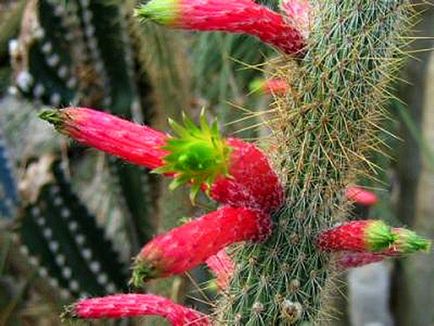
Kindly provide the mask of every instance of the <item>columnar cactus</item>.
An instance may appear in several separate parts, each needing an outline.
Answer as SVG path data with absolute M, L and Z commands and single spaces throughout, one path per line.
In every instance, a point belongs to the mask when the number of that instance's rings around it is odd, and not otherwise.
M 365 255 L 398 256 L 421 250 L 429 250 L 430 242 L 408 230 L 391 228 L 382 222 L 373 220 L 348 222 L 336 227 L 332 226 L 346 216 L 350 201 L 342 193 L 363 168 L 373 166 L 366 157 L 366 150 L 373 146 L 382 108 L 388 96 L 386 84 L 398 67 L 401 35 L 406 26 L 410 5 L 406 0 L 348 1 L 289 1 L 282 1 L 282 15 L 264 9 L 252 1 L 182 0 L 152 0 L 138 9 L 138 15 L 172 27 L 202 30 L 217 30 L 250 33 L 292 55 L 283 55 L 274 74 L 286 82 L 288 91 L 274 102 L 276 115 L 269 124 L 272 134 L 274 167 L 257 147 L 237 139 L 225 139 L 219 135 L 218 128 L 209 125 L 202 119 L 199 128 L 186 118 L 184 127 L 172 122 L 176 136 L 168 135 L 87 109 L 69 108 L 63 111 L 45 112 L 42 117 L 53 123 L 62 132 L 82 142 L 131 161 L 131 156 L 141 153 L 147 160 L 136 161 L 176 179 L 174 185 L 190 184 L 194 195 L 201 189 L 225 206 L 218 210 L 157 237 L 146 245 L 137 257 L 133 283 L 140 283 L 150 278 L 161 277 L 183 272 L 206 260 L 231 243 L 245 241 L 234 257 L 234 268 L 229 287 L 222 293 L 214 323 L 225 325 L 299 325 L 304 322 L 317 323 L 325 316 L 326 288 L 333 283 L 332 253 L 361 255 L 359 261 L 349 259 L 341 265 L 360 265 L 380 258 Z M 272 16 L 270 25 L 264 24 L 263 12 L 268 18 Z M 289 15 L 301 15 L 300 19 L 288 19 Z M 149 158 L 155 159 L 155 165 L 149 166 Z M 275 28 L 274 19 L 279 20 L 279 28 Z M 214 15 L 217 8 L 221 16 Z

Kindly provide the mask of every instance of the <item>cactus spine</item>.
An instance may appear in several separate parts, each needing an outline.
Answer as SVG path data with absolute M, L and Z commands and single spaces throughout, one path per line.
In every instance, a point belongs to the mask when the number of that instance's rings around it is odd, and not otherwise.
M 277 226 L 272 236 L 265 244 L 244 246 L 236 256 L 237 268 L 227 293 L 219 303 L 219 323 L 226 325 L 299 325 L 304 322 L 317 323 L 324 318 L 326 289 L 333 278 L 328 257 L 315 249 L 313 240 L 318 232 L 329 227 L 341 217 L 347 207 L 339 193 L 366 164 L 372 169 L 372 164 L 364 157 L 366 150 L 374 146 L 376 126 L 382 116 L 381 107 L 388 98 L 387 84 L 400 61 L 399 55 L 400 37 L 407 26 L 407 19 L 410 6 L 406 0 L 355 1 L 316 1 L 312 1 L 311 30 L 304 58 L 296 62 L 288 58 L 282 58 L 284 64 L 276 68 L 276 77 L 285 78 L 291 87 L 288 95 L 276 99 L 277 124 L 272 125 L 279 150 L 275 158 L 275 165 L 280 168 L 282 180 L 287 180 L 286 187 L 287 201 L 285 207 L 273 216 Z

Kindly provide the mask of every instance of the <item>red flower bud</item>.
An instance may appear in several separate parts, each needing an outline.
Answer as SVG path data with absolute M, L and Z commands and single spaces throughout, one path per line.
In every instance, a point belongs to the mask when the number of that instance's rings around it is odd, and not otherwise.
M 231 244 L 238 242 L 249 240 L 259 241 L 265 239 L 271 232 L 271 221 L 270 217 L 259 212 L 243 208 L 224 207 L 185 224 L 159 236 L 147 243 L 136 258 L 133 270 L 132 284 L 137 287 L 141 285 L 148 280 L 182 273 L 191 269 L 204 262 L 210 257 L 216 254 L 221 250 Z
M 364 206 L 371 206 L 375 205 L 378 201 L 378 199 L 375 193 L 371 192 L 359 187 L 354 186 L 352 187 L 348 187 L 345 192 L 345 195 L 348 200 L 352 201 L 357 204 Z
M 390 227 L 380 220 L 363 220 L 361 221 L 355 221 L 347 222 L 319 234 L 317 240 L 317 247 L 322 250 L 329 251 L 343 251 L 366 252 L 378 252 L 388 248 L 392 245 L 397 236 L 393 234 Z

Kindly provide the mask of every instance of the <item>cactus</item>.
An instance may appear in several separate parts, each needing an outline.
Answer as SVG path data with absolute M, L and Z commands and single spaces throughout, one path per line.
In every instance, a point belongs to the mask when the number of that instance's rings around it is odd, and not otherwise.
M 277 105 L 281 128 L 277 130 L 280 147 L 276 166 L 280 166 L 287 177 L 287 206 L 275 216 L 280 225 L 271 239 L 262 246 L 249 246 L 242 249 L 238 256 L 238 268 L 231 285 L 229 296 L 223 298 L 220 305 L 221 320 L 229 324 L 242 324 L 261 325 L 281 323 L 299 324 L 303 321 L 317 322 L 325 316 L 324 299 L 327 293 L 323 289 L 330 285 L 332 275 L 327 256 L 316 251 L 313 246 L 314 235 L 337 219 L 345 205 L 337 194 L 360 169 L 360 162 L 370 164 L 363 155 L 375 137 L 374 133 L 387 95 L 386 81 L 399 65 L 399 54 L 400 37 L 407 24 L 407 16 L 410 5 L 405 1 L 364 1 L 326 2 L 312 1 L 314 15 L 305 57 L 295 66 L 289 62 L 286 67 L 277 68 L 276 75 L 287 79 L 292 91 L 285 97 L 278 98 Z M 287 291 L 287 283 L 296 280 L 301 285 L 293 291 Z M 287 315 L 289 301 L 295 311 L 302 310 L 299 314 Z M 262 313 L 256 313 L 252 307 L 259 302 L 264 308 Z
M 15 179 L 14 170 L 12 166 L 13 162 L 10 157 L 7 149 L 5 140 L 2 135 L 2 131 L 0 128 L 0 217 L 11 218 L 15 216 L 15 212 L 19 203 L 19 197 Z
M 88 109 L 67 109 L 62 112 L 45 112 L 41 115 L 71 137 L 127 160 L 139 153 L 146 158 L 145 166 L 175 178 L 175 185 L 192 184 L 193 193 L 203 190 L 221 203 L 229 205 L 159 236 L 147 244 L 137 257 L 133 277 L 133 283 L 183 272 L 205 261 L 227 245 L 243 240 L 248 241 L 236 247 L 233 259 L 235 267 L 230 283 L 219 299 L 214 322 L 226 325 L 296 325 L 321 323 L 328 312 L 327 289 L 333 287 L 334 267 L 331 251 L 374 253 L 383 256 L 399 256 L 430 249 L 430 242 L 405 229 L 391 228 L 379 221 L 353 221 L 331 228 L 348 214 L 350 202 L 344 195 L 344 189 L 368 168 L 375 171 L 375 166 L 367 156 L 368 150 L 376 148 L 376 133 L 383 117 L 382 107 L 390 95 L 387 83 L 394 76 L 401 60 L 402 36 L 408 26 L 411 4 L 405 0 L 354 1 L 303 1 L 281 1 L 281 14 L 249 1 L 229 2 L 185 0 L 153 0 L 140 6 L 136 13 L 144 18 L 150 18 L 169 27 L 249 33 L 287 53 L 271 63 L 274 77 L 286 81 L 288 92 L 275 98 L 271 111 L 275 116 L 267 122 L 271 132 L 270 156 L 273 160 L 274 170 L 259 149 L 238 139 L 225 139 L 201 120 L 201 127 L 195 127 L 190 120 L 185 120 L 186 127 L 171 123 L 177 136 L 156 134 L 150 129 L 126 122 Z M 228 17 L 215 17 L 216 4 Z M 221 196 L 222 184 L 235 185 Z M 271 26 L 264 26 L 265 19 L 271 19 Z M 244 210 L 245 220 L 236 214 Z M 116 313 L 106 317 L 120 317 L 116 306 Z M 134 135 L 142 135 L 144 139 L 135 140 Z M 286 194 L 283 201 L 281 180 Z M 227 8 L 236 11 L 232 18 Z M 110 133 L 104 132 L 111 125 Z M 251 242 L 260 239 L 263 243 Z M 248 222 L 250 227 L 242 228 Z
M 29 171 L 35 173 L 36 164 L 40 171 L 44 168 L 49 169 L 38 176 L 46 180 L 44 184 L 39 185 L 40 189 L 32 189 L 29 196 L 37 198 L 27 198 L 28 203 L 23 209 L 23 213 L 18 220 L 20 226 L 18 230 L 21 248 L 37 266 L 40 276 L 48 278 L 50 283 L 70 293 L 75 297 L 80 296 L 101 295 L 115 292 L 126 288 L 126 266 L 120 262 L 117 253 L 113 250 L 111 241 L 107 240 L 102 229 L 96 225 L 95 219 L 72 191 L 70 183 L 66 179 L 60 163 L 51 159 L 42 158 L 39 162 L 30 164 Z

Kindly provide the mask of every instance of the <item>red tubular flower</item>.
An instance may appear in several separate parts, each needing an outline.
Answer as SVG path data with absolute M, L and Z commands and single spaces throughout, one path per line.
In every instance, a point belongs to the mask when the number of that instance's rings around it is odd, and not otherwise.
M 100 111 L 82 108 L 67 108 L 62 110 L 50 110 L 42 112 L 39 116 L 55 125 L 56 129 L 82 143 L 96 148 L 136 164 L 145 166 L 157 172 L 176 177 L 171 186 L 175 188 L 183 184 L 190 184 L 192 188 L 192 198 L 196 195 L 201 187 L 209 192 L 210 196 L 221 203 L 239 207 L 247 207 L 272 212 L 281 206 L 284 198 L 282 186 L 277 175 L 272 168 L 266 156 L 254 145 L 234 138 L 225 139 L 220 136 L 218 128 L 216 124 L 209 125 L 202 115 L 199 128 L 185 117 L 183 126 L 171 121 L 171 125 L 177 136 L 170 136 L 151 128 L 130 122 Z
M 143 165 L 151 169 L 159 167 L 163 164 L 162 158 L 169 153 L 160 147 L 165 146 L 168 135 L 143 125 L 132 123 L 112 115 L 100 111 L 84 108 L 76 108 L 72 107 L 61 110 L 46 110 L 40 113 L 41 118 L 48 121 L 54 125 L 58 131 L 69 136 L 82 143 L 108 153 L 122 158 L 134 164 Z
M 150 279 L 169 276 L 182 273 L 202 263 L 225 247 L 233 243 L 249 240 L 259 241 L 267 237 L 271 229 L 271 221 L 270 217 L 259 212 L 243 208 L 224 207 L 210 213 L 156 237 L 144 246 L 135 261 L 131 283 L 137 288 Z
M 217 254 L 210 257 L 206 260 L 206 264 L 215 275 L 216 277 L 217 284 L 220 289 L 224 289 L 228 286 L 235 269 L 234 263 L 227 253 L 225 249 L 221 249 Z
M 301 52 L 305 43 L 302 33 L 299 29 L 306 26 L 298 26 L 292 24 L 279 14 L 262 5 L 257 4 L 251 0 L 152 0 L 140 6 L 136 11 L 136 15 L 145 19 L 150 19 L 160 24 L 175 28 L 203 31 L 222 31 L 234 33 L 244 33 L 258 37 L 261 41 L 271 44 L 288 54 L 295 54 Z M 294 11 L 295 15 L 300 11 Z
M 343 251 L 366 252 L 378 252 L 388 248 L 392 245 L 397 236 L 393 234 L 390 227 L 383 222 L 378 220 L 364 220 L 362 221 L 355 221 L 347 222 L 338 226 L 320 233 L 317 238 L 317 247 L 322 250 L 329 251 Z
M 355 186 L 351 186 L 353 187 L 348 187 L 345 192 L 345 195 L 347 199 L 357 204 L 364 206 L 371 206 L 375 205 L 378 201 L 378 198 L 375 193 L 366 190 L 362 188 Z
M 257 79 L 250 83 L 249 88 L 252 93 L 258 93 L 262 95 L 264 94 L 283 95 L 287 93 L 289 88 L 288 84 L 285 80 L 276 78 L 271 78 L 273 79 Z
M 359 267 L 373 263 L 379 262 L 384 260 L 386 256 L 379 254 L 367 252 L 343 252 L 338 258 L 337 263 L 340 268 L 345 269 Z
M 66 318 L 93 319 L 114 318 L 116 319 L 123 318 L 145 316 L 160 316 L 165 318 L 170 321 L 173 326 L 182 326 L 186 325 L 199 326 L 210 326 L 211 323 L 207 317 L 199 312 L 194 310 L 174 303 L 170 300 L 151 294 L 117 294 L 104 297 L 96 298 L 83 299 L 72 305 L 62 317 Z

